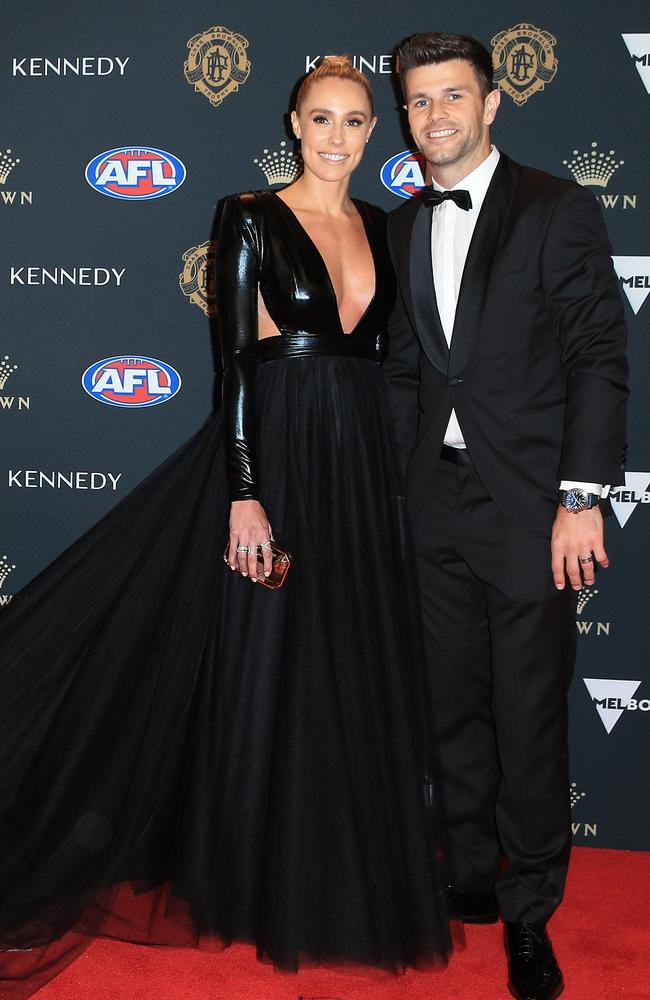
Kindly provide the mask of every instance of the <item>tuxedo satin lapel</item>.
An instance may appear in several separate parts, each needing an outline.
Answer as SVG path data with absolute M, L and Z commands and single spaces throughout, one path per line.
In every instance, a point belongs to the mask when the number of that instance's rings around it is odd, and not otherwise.
M 431 249 L 431 209 L 420 203 L 412 226 L 410 246 L 410 284 L 415 327 L 423 349 L 434 366 L 446 375 L 449 362 L 449 351 L 442 327 L 438 310 L 433 279 Z
M 418 206 L 414 203 L 417 199 L 411 199 L 406 204 L 389 216 L 388 228 L 390 249 L 399 283 L 404 299 L 405 306 L 411 320 L 414 324 L 413 306 L 411 297 L 410 278 L 410 243 L 413 224 Z
M 495 256 L 502 236 L 514 195 L 519 175 L 519 168 L 502 153 L 484 200 L 469 247 L 460 288 L 453 331 L 449 364 L 449 377 L 456 377 L 467 364 L 474 348 L 481 324 L 483 308 Z

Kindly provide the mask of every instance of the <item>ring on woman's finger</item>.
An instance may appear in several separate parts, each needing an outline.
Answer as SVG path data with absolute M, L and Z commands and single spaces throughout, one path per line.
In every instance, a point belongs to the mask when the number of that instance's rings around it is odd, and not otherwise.
M 238 553 L 242 553 L 249 554 L 251 550 L 252 549 L 248 546 L 237 546 L 236 550 Z
M 589 564 L 593 562 L 593 554 L 591 554 L 585 557 L 578 556 L 580 564 Z
M 258 552 L 262 552 L 267 549 L 271 547 L 271 540 L 268 540 L 268 541 L 264 543 L 257 546 L 257 548 Z

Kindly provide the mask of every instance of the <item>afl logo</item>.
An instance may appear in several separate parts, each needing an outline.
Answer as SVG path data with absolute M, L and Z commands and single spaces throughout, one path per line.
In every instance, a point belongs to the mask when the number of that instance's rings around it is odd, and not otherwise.
M 171 399 L 181 388 L 181 377 L 175 369 L 162 361 L 145 357 L 124 357 L 120 356 L 102 360 L 91 365 L 82 375 L 82 386 L 88 394 L 99 401 L 111 405 L 124 407 L 139 408 L 157 405 Z
M 421 153 L 407 150 L 397 154 L 384 163 L 380 172 L 380 179 L 384 186 L 395 195 L 407 199 L 418 193 L 425 185 L 425 160 Z
M 180 187 L 186 176 L 186 168 L 180 159 L 170 153 L 149 147 L 122 147 L 101 153 L 89 162 L 85 171 L 86 180 L 97 191 L 107 196 L 124 200 L 150 200 L 172 193 Z

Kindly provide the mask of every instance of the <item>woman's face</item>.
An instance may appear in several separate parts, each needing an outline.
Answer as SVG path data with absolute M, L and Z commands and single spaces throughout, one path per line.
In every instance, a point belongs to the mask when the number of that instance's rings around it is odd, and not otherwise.
M 301 149 L 305 170 L 311 172 L 323 181 L 336 182 L 348 177 L 360 162 L 364 149 L 376 122 L 376 117 L 372 117 L 369 101 L 363 86 L 355 81 L 333 78 L 327 78 L 316 82 L 309 87 L 300 108 L 292 113 L 292 123 L 295 135 L 301 140 Z

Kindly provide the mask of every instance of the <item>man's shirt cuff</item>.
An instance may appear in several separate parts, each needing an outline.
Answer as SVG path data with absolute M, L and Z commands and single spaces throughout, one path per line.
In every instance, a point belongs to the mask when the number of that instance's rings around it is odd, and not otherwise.
M 560 483 L 560 490 L 567 491 L 573 489 L 580 489 L 587 493 L 592 493 L 604 499 L 608 496 L 610 489 L 610 485 L 604 485 L 595 483 L 583 482 L 572 480 L 565 480 Z

